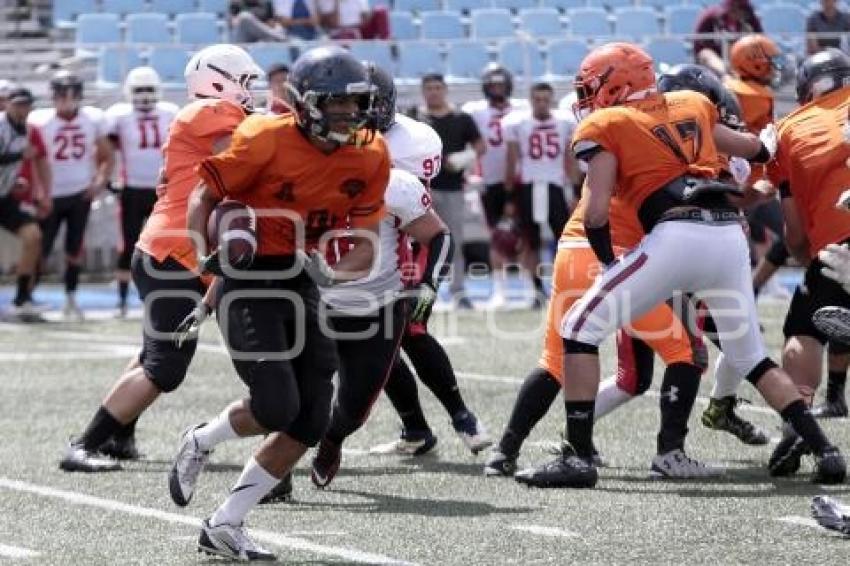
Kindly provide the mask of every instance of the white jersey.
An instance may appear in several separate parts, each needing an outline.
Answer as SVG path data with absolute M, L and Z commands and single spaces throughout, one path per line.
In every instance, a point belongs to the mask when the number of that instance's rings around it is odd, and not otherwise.
M 162 147 L 167 137 L 170 126 L 180 108 L 174 104 L 162 101 L 150 112 L 137 111 L 130 103 L 116 103 L 106 111 L 107 132 L 117 143 L 121 158 L 121 177 L 125 187 L 152 189 L 156 187 L 163 162 Z
M 97 141 L 106 135 L 106 122 L 102 110 L 89 106 L 82 106 L 70 121 L 58 116 L 54 108 L 45 108 L 32 111 L 28 118 L 28 124 L 38 129 L 44 143 L 52 173 L 52 197 L 70 196 L 81 192 L 89 186 L 96 174 L 96 149 Z
M 442 142 L 438 134 L 427 124 L 412 119 L 402 114 L 396 114 L 395 122 L 383 136 L 387 144 L 390 154 L 393 167 L 404 170 L 421 179 L 429 180 L 437 176 L 441 168 Z
M 552 113 L 549 119 L 541 120 L 535 119 L 529 109 L 511 113 L 503 119 L 503 128 L 507 141 L 518 143 L 520 154 L 520 175 L 523 183 L 547 182 L 564 187 L 566 180 L 564 165 L 566 152 L 570 150 L 570 143 L 576 126 L 575 121 L 560 112 Z
M 502 126 L 502 119 L 513 111 L 527 108 L 527 101 L 520 99 L 509 99 L 509 104 L 503 109 L 498 109 L 490 105 L 487 100 L 470 101 L 462 106 L 462 111 L 470 115 L 475 122 L 486 144 L 486 152 L 479 159 L 483 181 L 487 185 L 504 182 L 506 170 L 506 141 Z

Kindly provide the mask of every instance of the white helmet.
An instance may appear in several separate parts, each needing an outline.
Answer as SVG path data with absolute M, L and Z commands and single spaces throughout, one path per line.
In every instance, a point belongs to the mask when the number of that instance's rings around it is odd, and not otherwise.
M 128 102 L 130 102 L 136 110 L 145 112 L 153 110 L 161 97 L 161 80 L 157 72 L 153 68 L 146 66 L 141 66 L 133 69 L 127 74 L 124 85 L 124 94 Z
M 194 55 L 188 63 L 184 74 L 187 84 L 189 98 L 194 99 L 212 98 L 228 100 L 239 105 L 248 110 L 252 110 L 254 102 L 250 88 L 253 80 L 263 77 L 264 73 L 247 52 L 238 46 L 229 44 L 218 44 L 203 49 Z

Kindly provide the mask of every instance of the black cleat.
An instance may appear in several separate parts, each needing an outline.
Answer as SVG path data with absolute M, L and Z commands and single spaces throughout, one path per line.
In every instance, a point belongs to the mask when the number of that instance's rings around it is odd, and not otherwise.
M 573 448 L 566 444 L 562 450 L 562 454 L 551 461 L 534 468 L 530 468 L 517 472 L 514 476 L 517 482 L 522 483 L 531 487 L 550 488 L 564 487 L 571 488 L 591 488 L 595 486 L 598 480 L 598 472 L 591 462 L 577 456 Z
M 89 473 L 95 473 L 121 470 L 121 465 L 116 461 L 88 451 L 80 444 L 70 443 L 66 448 L 64 455 L 59 464 L 60 469 L 67 472 L 73 472 L 77 471 Z
M 772 477 L 784 477 L 794 475 L 800 469 L 802 456 L 810 451 L 808 449 L 802 438 L 792 431 L 790 434 L 786 433 L 777 445 L 769 459 L 768 465 L 769 475 Z
M 338 445 L 326 439 L 322 439 L 312 463 L 311 476 L 311 481 L 319 488 L 324 488 L 332 482 L 339 469 L 341 461 L 341 446 Z
M 768 436 L 763 430 L 742 418 L 735 412 L 735 408 L 741 401 L 733 395 L 719 399 L 711 398 L 708 406 L 702 415 L 701 420 L 702 424 L 710 429 L 727 431 L 735 436 L 742 442 L 749 445 L 763 445 L 768 444 L 769 440 Z
M 141 454 L 137 448 L 136 441 L 134 436 L 123 438 L 118 438 L 113 436 L 97 449 L 99 453 L 117 460 L 140 460 Z
M 814 474 L 812 478 L 813 483 L 828 485 L 833 484 L 839 484 L 844 482 L 846 475 L 846 462 L 837 447 L 830 447 L 821 455 L 815 457 L 815 467 Z
M 819 419 L 840 418 L 844 418 L 848 417 L 848 407 L 846 401 L 843 396 L 831 400 L 827 399 L 824 403 L 817 406 L 812 409 L 811 412 L 814 417 Z
M 489 456 L 484 466 L 484 475 L 490 477 L 513 477 L 517 470 L 517 455 L 507 455 L 503 453 L 498 449 L 494 449 Z
M 289 503 L 293 502 L 293 493 L 292 472 L 288 472 L 274 488 L 259 501 L 259 504 Z

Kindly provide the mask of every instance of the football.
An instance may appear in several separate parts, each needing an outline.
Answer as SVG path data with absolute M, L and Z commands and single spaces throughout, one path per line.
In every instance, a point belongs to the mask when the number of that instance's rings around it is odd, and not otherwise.
M 256 228 L 257 224 L 254 209 L 238 201 L 232 200 L 227 200 L 218 204 L 209 217 L 207 229 L 210 250 L 218 249 L 222 265 L 229 265 L 237 269 L 245 269 L 250 266 L 257 250 Z

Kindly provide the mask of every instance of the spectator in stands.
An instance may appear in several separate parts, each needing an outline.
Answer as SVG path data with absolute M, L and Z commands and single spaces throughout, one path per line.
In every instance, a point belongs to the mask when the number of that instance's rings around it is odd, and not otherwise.
M 389 19 L 386 7 L 380 6 L 373 10 L 369 7 L 368 0 L 317 0 L 322 25 L 332 39 L 389 39 Z
M 448 227 L 455 243 L 456 251 L 454 255 L 450 285 L 450 290 L 460 308 L 471 308 L 471 304 L 464 293 L 463 221 L 465 206 L 463 190 L 465 169 L 474 163 L 476 157 L 483 154 L 485 150 L 485 144 L 476 125 L 471 116 L 452 107 L 447 101 L 447 87 L 443 76 L 439 74 L 426 74 L 421 81 L 422 94 L 425 102 L 425 110 L 421 119 L 432 127 L 439 135 L 443 144 L 442 162 L 440 172 L 431 182 L 430 187 L 435 209 Z
M 4 111 L 6 108 L 9 93 L 12 86 L 11 82 L 4 79 L 0 79 L 0 112 Z
M 267 70 L 266 75 L 269 87 L 268 110 L 273 114 L 284 114 L 290 112 L 285 103 L 287 98 L 286 93 L 286 84 L 289 73 L 289 66 L 283 63 L 272 64 Z
M 317 39 L 321 31 L 319 17 L 319 10 L 315 0 L 274 0 L 274 10 L 276 19 L 287 32 L 288 37 L 311 41 Z
M 284 31 L 277 26 L 271 0 L 230 0 L 230 14 L 231 42 L 236 43 L 241 43 L 285 41 L 286 37 Z
M 696 62 L 711 68 L 720 78 L 727 73 L 723 58 L 723 48 L 720 35 L 724 33 L 739 34 L 762 32 L 762 25 L 755 13 L 749 0 L 723 0 L 720 4 L 706 8 L 697 21 L 695 33 L 700 34 L 718 34 L 711 38 L 699 38 L 694 41 L 694 51 Z M 729 40 L 735 41 L 735 36 Z
M 836 0 L 821 0 L 821 9 L 813 12 L 807 20 L 806 31 L 811 34 L 820 33 L 843 33 L 850 32 L 850 14 L 838 10 Z M 807 54 L 813 54 L 830 47 L 841 48 L 841 39 L 837 37 L 820 38 L 810 35 L 807 40 Z

